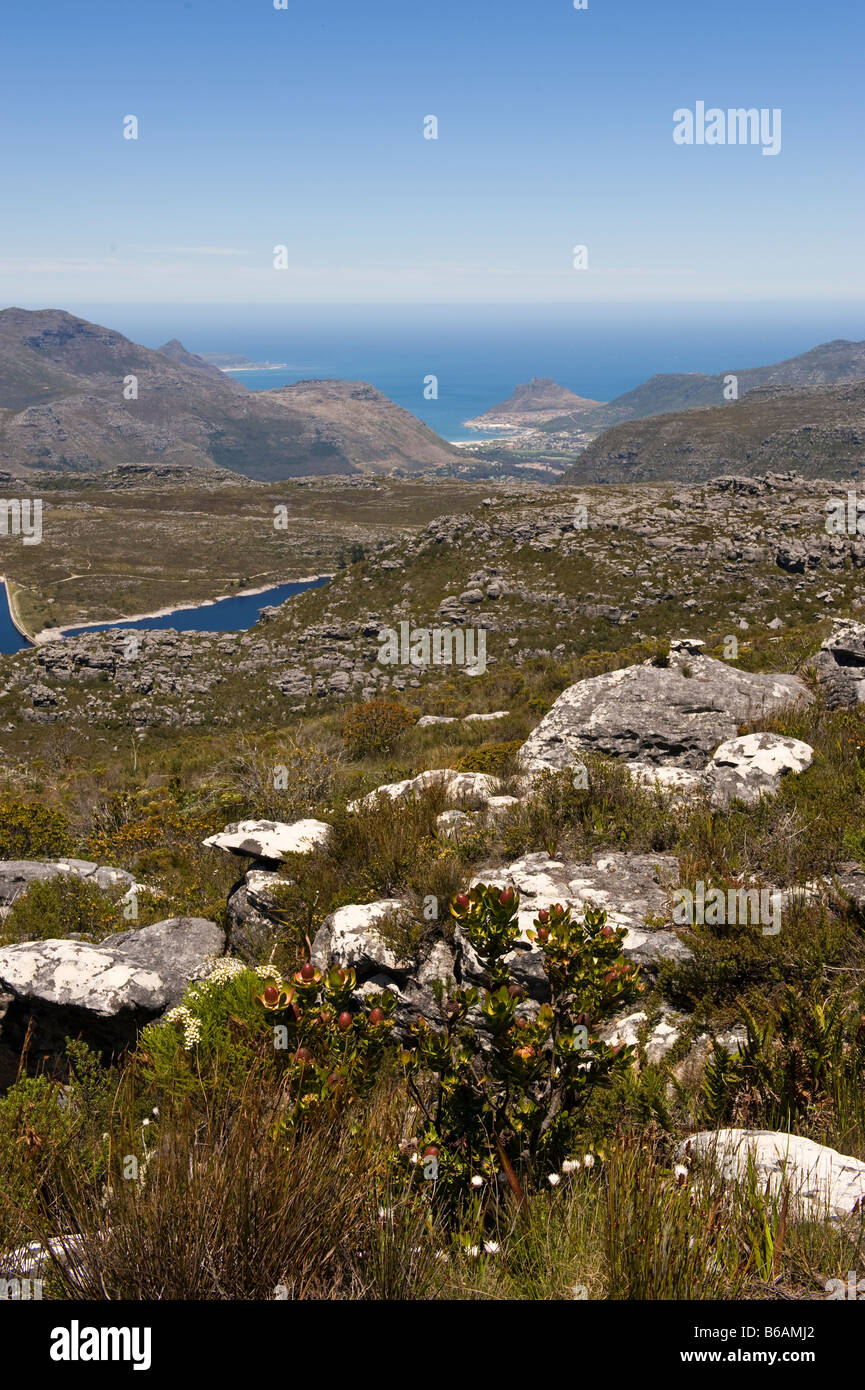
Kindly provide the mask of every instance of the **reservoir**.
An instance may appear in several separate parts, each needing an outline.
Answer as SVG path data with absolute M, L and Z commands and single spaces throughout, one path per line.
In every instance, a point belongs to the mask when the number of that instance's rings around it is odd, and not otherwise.
M 2 598 L 0 598 L 0 653 L 15 653 L 31 645 L 15 626 L 11 617 L 8 600 L 8 593 L 6 584 L 2 582 Z
M 118 629 L 191 631 L 217 633 L 244 630 L 254 625 L 264 607 L 277 606 L 296 594 L 325 585 L 329 579 L 327 575 L 278 585 L 254 594 L 239 594 L 153 616 L 71 627 L 63 630 L 63 636 L 74 636 L 86 633 Z M 18 631 L 11 620 L 6 589 L 3 584 L 3 596 L 0 605 L 0 653 L 14 653 L 30 645 Z

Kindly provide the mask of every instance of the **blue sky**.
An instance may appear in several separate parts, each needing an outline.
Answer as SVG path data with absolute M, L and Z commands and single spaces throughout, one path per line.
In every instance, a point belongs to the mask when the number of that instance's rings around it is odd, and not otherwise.
M 848 0 L 591 0 L 582 12 L 569 0 L 304 0 L 277 11 L 272 0 L 147 0 L 135 4 L 10 0 L 4 12 L 4 77 L 0 94 L 0 155 L 4 209 L 0 231 L 0 302 L 39 306 L 83 303 L 508 302 L 666 303 L 865 300 L 861 92 L 865 10 Z M 672 140 L 673 112 L 702 100 L 709 106 L 782 109 L 782 152 L 766 158 L 758 146 L 679 147 Z M 574 271 L 571 248 L 579 242 L 589 249 L 589 270 Z M 132 113 L 141 123 L 137 142 L 122 139 L 122 120 Z M 424 116 L 439 118 L 439 140 L 423 139 Z M 288 247 L 288 270 L 272 268 L 276 244 Z

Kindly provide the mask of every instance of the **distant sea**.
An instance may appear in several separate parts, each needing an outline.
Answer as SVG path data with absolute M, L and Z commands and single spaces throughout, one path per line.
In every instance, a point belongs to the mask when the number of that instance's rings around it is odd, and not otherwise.
M 483 438 L 462 424 L 509 396 L 517 384 L 545 375 L 583 396 L 608 401 L 658 372 L 716 372 L 769 364 L 835 338 L 865 339 L 865 316 L 858 305 L 711 304 L 707 305 L 426 305 L 168 306 L 69 305 L 71 311 L 114 328 L 151 347 L 177 336 L 189 351 L 240 354 L 256 362 L 284 363 L 282 370 L 231 373 L 251 390 L 268 389 L 304 379 L 336 377 L 369 382 L 451 441 Z M 438 399 L 424 398 L 424 379 L 432 374 L 438 378 Z

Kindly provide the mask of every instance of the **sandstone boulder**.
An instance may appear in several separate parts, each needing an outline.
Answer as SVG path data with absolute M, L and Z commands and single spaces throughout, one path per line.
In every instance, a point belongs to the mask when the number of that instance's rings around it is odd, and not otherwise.
M 746 672 L 701 654 L 697 643 L 672 643 L 668 666 L 657 666 L 649 662 L 583 680 L 563 692 L 520 750 L 519 761 L 528 772 L 564 770 L 579 763 L 586 750 L 646 764 L 702 770 L 718 745 L 737 736 L 738 725 L 797 702 L 808 703 L 813 698 L 804 683 L 795 676 Z
M 239 856 L 248 856 L 270 862 L 280 862 L 286 855 L 307 853 L 324 844 L 330 834 L 330 828 L 326 823 L 313 819 L 305 819 L 289 824 L 265 820 L 248 820 L 228 825 L 221 831 L 205 839 L 202 844 Z
M 216 924 L 205 919 L 184 917 L 172 919 L 116 935 L 97 947 L 80 941 L 59 939 L 21 943 L 0 949 L 0 1023 L 4 1042 L 19 1047 L 32 1020 L 32 1044 L 36 1050 L 60 1051 L 66 1037 L 84 1037 L 91 1045 L 107 1051 L 132 1045 L 139 1029 L 181 1001 L 187 984 L 206 975 L 213 957 L 224 952 L 224 934 Z
M 501 790 L 500 779 L 485 773 L 460 772 L 450 769 L 433 769 L 396 783 L 380 786 L 361 800 L 350 803 L 348 807 L 349 811 L 357 811 L 360 806 L 373 807 L 379 797 L 386 797 L 392 800 L 406 800 L 431 787 L 441 788 L 447 800 L 453 803 L 458 801 L 475 808 L 482 807 Z
M 749 803 L 757 801 L 762 794 L 773 794 L 778 790 L 782 777 L 788 773 L 801 773 L 812 764 L 814 749 L 799 739 L 766 732 L 746 735 L 726 742 L 717 748 L 704 775 L 705 784 L 713 804 L 727 806 L 734 798 Z
M 819 1220 L 827 1215 L 836 1219 L 853 1216 L 862 1210 L 865 1197 L 865 1163 L 808 1139 L 782 1132 L 735 1129 L 724 1129 L 716 1131 L 701 1131 L 678 1145 L 677 1156 L 680 1160 L 702 1158 L 712 1162 L 729 1181 L 742 1181 L 746 1176 L 750 1155 L 756 1168 L 758 1187 L 776 1196 L 786 1184 L 791 1194 L 791 1206 L 800 1217 Z

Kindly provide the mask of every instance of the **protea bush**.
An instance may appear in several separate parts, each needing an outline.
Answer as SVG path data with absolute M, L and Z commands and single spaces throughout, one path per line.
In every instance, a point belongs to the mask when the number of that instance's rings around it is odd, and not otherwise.
M 448 993 L 440 981 L 435 988 L 447 1024 L 437 1029 L 424 1020 L 415 1028 L 402 1060 L 410 1072 L 420 1119 L 419 1151 L 436 1150 L 432 1191 L 450 1206 L 468 1197 L 476 1204 L 485 1192 L 498 1198 L 509 1188 L 520 1204 L 525 1200 L 526 1184 L 561 1160 L 575 1140 L 584 1108 L 593 1090 L 630 1067 L 634 1048 L 607 1045 L 596 1037 L 600 1023 L 642 991 L 638 970 L 628 965 L 621 954 L 625 931 L 608 925 L 604 911 L 587 906 L 578 921 L 561 903 L 540 911 L 529 934 L 541 951 L 551 999 L 539 1008 L 530 1003 L 512 973 L 510 956 L 519 935 L 519 898 L 514 889 L 480 885 L 452 899 L 451 915 L 483 966 L 490 983 L 488 989 L 462 988 Z

